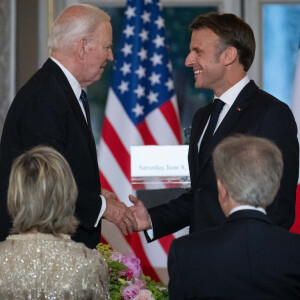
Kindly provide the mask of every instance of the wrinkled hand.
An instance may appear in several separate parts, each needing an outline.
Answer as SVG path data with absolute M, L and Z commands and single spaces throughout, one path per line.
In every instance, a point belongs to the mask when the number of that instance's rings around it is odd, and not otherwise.
M 105 197 L 105 199 L 116 200 L 117 200 L 116 195 L 112 192 L 111 192 L 106 189 L 101 189 L 101 195 Z
M 140 231 L 147 230 L 152 228 L 151 219 L 151 218 L 147 210 L 142 201 L 132 195 L 129 195 L 129 199 L 134 205 L 131 207 L 129 207 L 135 218 L 137 223 L 138 231 Z
M 125 204 L 116 200 L 116 196 L 112 193 L 108 191 L 103 191 L 102 189 L 103 196 L 105 197 L 106 201 L 106 209 L 103 215 L 103 218 L 115 224 L 121 230 L 124 235 L 130 234 L 135 231 L 137 231 L 138 226 L 134 216 L 133 215 L 133 214 Z

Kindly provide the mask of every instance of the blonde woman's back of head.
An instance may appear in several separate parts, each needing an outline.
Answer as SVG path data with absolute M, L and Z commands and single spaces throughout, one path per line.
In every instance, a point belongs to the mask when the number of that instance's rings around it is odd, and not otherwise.
M 68 163 L 62 155 L 51 147 L 43 146 L 37 146 L 18 157 L 13 163 L 9 180 L 8 197 L 8 210 L 13 219 L 12 233 L 24 233 L 34 229 L 43 233 L 50 233 L 56 235 L 62 233 L 70 233 L 75 232 L 78 222 L 74 216 L 76 199 L 78 194 L 76 184 L 70 167 Z

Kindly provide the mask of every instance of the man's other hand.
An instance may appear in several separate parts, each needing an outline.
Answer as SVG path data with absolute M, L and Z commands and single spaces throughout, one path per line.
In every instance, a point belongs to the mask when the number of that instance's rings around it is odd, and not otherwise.
M 132 195 L 129 195 L 129 200 L 134 204 L 131 208 L 130 206 L 129 208 L 133 214 L 136 220 L 137 224 L 138 231 L 141 231 L 151 229 L 152 227 L 151 219 L 149 214 L 147 210 L 142 201 Z

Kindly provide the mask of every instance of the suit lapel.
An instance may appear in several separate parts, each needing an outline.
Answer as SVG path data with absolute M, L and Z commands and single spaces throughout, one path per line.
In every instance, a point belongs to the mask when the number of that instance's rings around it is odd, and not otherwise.
M 196 126 L 195 135 L 193 136 L 194 140 L 195 143 L 198 144 L 200 138 L 204 130 L 206 124 L 211 113 L 211 112 L 213 105 L 211 102 L 210 104 L 203 108 L 197 117 L 196 124 L 195 124 Z
M 87 140 L 93 159 L 97 162 L 97 155 L 96 151 L 94 138 L 92 133 L 90 129 L 82 112 L 81 108 L 75 95 L 66 77 L 58 65 L 49 58 L 42 67 L 51 71 L 57 78 L 60 85 L 67 94 L 67 100 L 72 109 L 75 117 L 79 124 L 81 129 L 84 133 L 84 135 Z
M 190 168 L 191 178 L 197 178 L 199 174 L 199 157 L 198 152 L 199 154 L 198 143 L 200 138 L 204 130 L 206 124 L 210 115 L 212 108 L 212 103 L 202 108 L 199 112 L 195 117 L 195 125 L 193 126 L 193 130 L 191 133 L 191 138 L 189 148 L 189 155 L 191 158 L 190 164 Z
M 233 126 L 242 115 L 244 110 L 245 110 L 250 102 L 251 97 L 258 88 L 254 82 L 250 81 L 242 90 L 234 102 L 230 109 L 221 123 L 217 129 L 213 137 L 213 142 L 211 146 L 211 150 L 209 155 L 202 160 L 203 162 L 200 167 L 199 174 L 200 174 L 211 156 L 211 154 L 216 145 L 227 136 Z
M 220 139 L 223 139 L 228 133 L 232 127 L 242 114 L 245 109 L 246 109 L 250 102 L 250 100 L 253 94 L 258 88 L 254 82 L 250 81 L 242 90 L 234 102 L 224 119 L 215 133 L 216 141 L 220 141 Z

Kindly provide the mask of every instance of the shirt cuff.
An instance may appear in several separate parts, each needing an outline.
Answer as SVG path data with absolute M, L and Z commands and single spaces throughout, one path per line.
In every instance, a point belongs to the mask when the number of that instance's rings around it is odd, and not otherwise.
M 100 195 L 101 201 L 102 199 L 102 204 L 101 209 L 95 224 L 94 227 L 97 227 L 100 221 L 100 220 L 104 213 L 106 209 L 106 200 L 104 196 Z
M 151 229 L 146 230 L 146 232 L 150 240 L 153 240 L 154 236 L 153 226 L 152 225 L 152 220 L 151 222 Z

